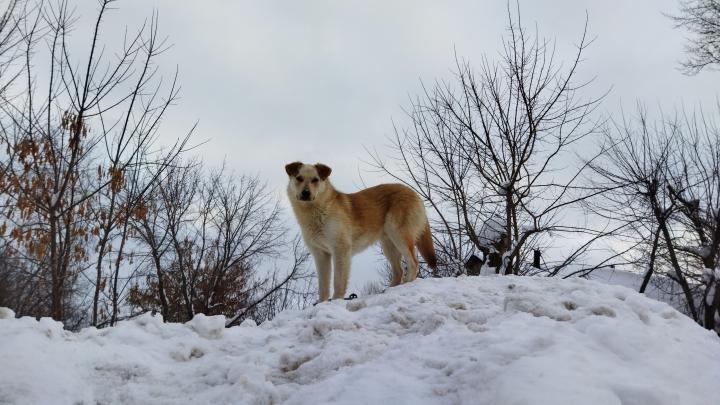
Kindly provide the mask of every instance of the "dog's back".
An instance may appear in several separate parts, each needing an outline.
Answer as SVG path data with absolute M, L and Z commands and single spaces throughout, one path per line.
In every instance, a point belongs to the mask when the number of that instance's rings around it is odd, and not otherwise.
M 358 242 L 358 248 L 362 249 L 378 240 L 387 238 L 398 244 L 405 246 L 412 246 L 416 245 L 421 254 L 431 268 L 435 268 L 437 262 L 423 202 L 414 190 L 401 184 L 383 184 L 348 194 L 339 193 L 352 219 L 353 229 L 353 239 Z
M 423 203 L 413 190 L 401 184 L 382 184 L 353 193 L 344 194 L 348 210 L 354 222 L 367 230 L 373 230 L 381 231 L 387 221 L 393 221 L 396 226 L 411 226 L 416 223 L 424 221 L 425 217 Z

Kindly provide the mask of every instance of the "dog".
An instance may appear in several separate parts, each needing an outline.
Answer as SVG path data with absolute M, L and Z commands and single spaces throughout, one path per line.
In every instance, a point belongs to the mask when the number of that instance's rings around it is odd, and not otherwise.
M 319 302 L 327 301 L 330 296 L 331 265 L 333 270 L 333 299 L 340 299 L 345 297 L 350 271 L 352 256 L 364 250 L 379 240 L 383 253 L 391 265 L 392 275 L 390 287 L 416 279 L 419 266 L 415 251 L 416 247 L 430 268 L 436 269 L 437 261 L 428 220 L 422 200 L 412 189 L 401 184 L 382 184 L 349 194 L 337 191 L 330 182 L 331 168 L 323 164 L 305 164 L 301 162 L 293 162 L 284 166 L 288 177 L 287 193 L 306 245 L 315 260 L 319 286 Z M 401 261 L 404 257 L 407 268 L 404 277 Z

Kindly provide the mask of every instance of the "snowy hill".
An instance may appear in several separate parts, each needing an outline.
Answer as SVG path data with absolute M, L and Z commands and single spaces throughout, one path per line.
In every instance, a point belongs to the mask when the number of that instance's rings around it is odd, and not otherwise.
M 65 332 L 59 324 L 48 319 L 0 319 L 0 403 L 34 404 L 177 403 L 305 404 L 310 403 L 365 404 L 386 403 L 403 404 L 720 404 L 720 339 L 665 304 L 647 298 L 626 288 L 578 279 L 569 280 L 511 277 L 473 277 L 453 279 L 420 280 L 379 294 L 350 301 L 330 302 L 302 311 L 289 311 L 258 327 L 250 323 L 224 330 L 224 318 L 199 316 L 187 324 L 163 324 L 159 318 L 148 315 L 104 330 L 86 329 L 78 333 Z
M 682 291 L 677 283 L 660 274 L 655 274 L 648 285 L 644 294 L 649 297 L 659 301 L 664 302 L 679 310 L 686 307 Z M 595 270 L 587 276 L 587 279 L 599 281 L 603 283 L 624 286 L 636 291 L 638 291 L 643 281 L 644 274 L 626 270 L 616 269 L 603 268 Z

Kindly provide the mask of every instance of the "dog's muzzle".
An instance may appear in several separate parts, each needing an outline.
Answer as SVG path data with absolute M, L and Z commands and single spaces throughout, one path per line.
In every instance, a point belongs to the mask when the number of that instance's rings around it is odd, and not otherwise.
M 305 201 L 310 201 L 311 199 L 311 194 L 309 190 L 308 189 L 304 189 L 301 193 L 300 196 L 300 200 Z

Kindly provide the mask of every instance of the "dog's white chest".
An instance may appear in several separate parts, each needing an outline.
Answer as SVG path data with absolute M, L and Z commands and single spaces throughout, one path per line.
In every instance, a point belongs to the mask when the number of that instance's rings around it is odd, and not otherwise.
M 333 237 L 332 233 L 332 225 L 328 220 L 328 215 L 320 209 L 316 209 L 306 213 L 298 218 L 304 238 L 307 244 L 321 249 L 325 251 L 330 252 L 332 248 L 332 241 Z

